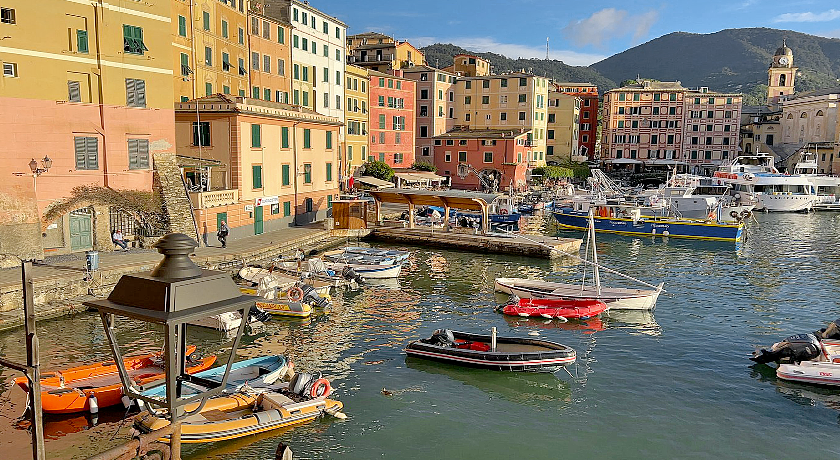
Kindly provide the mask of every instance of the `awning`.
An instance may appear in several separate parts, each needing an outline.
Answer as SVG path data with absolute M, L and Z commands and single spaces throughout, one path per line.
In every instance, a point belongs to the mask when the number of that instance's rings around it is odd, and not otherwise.
M 410 202 L 416 205 L 448 207 L 459 209 L 480 211 L 496 199 L 498 195 L 455 190 L 438 191 L 391 188 L 368 192 L 374 199 L 380 202 L 406 204 Z
M 671 165 L 684 164 L 688 164 L 687 162 L 678 160 L 668 159 L 653 159 L 648 162 L 648 164 L 657 165 Z
M 395 172 L 395 176 L 399 178 L 401 181 L 413 183 L 432 182 L 443 182 L 447 180 L 447 178 L 435 174 L 435 173 L 427 171 L 413 171 L 411 172 Z
M 610 159 L 606 160 L 607 163 L 618 164 L 640 164 L 644 163 L 640 160 L 627 158 L 616 158 L 614 159 Z
M 382 180 L 372 176 L 362 176 L 358 177 L 354 177 L 354 180 L 360 182 L 373 186 L 378 187 L 393 187 L 394 185 L 393 183 L 388 181 Z

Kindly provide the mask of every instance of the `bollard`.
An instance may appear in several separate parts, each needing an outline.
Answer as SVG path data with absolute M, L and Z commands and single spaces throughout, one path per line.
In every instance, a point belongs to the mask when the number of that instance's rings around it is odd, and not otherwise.
M 492 327 L 491 330 L 491 351 L 494 352 L 496 351 L 497 331 L 496 327 Z
M 293 455 L 291 449 L 282 442 L 278 444 L 275 454 L 275 460 L 293 460 Z

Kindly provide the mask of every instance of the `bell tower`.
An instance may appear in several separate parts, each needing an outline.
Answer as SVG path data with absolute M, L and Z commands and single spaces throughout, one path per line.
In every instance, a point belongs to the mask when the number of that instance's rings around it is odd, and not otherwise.
M 783 40 L 783 46 L 777 49 L 768 70 L 768 92 L 767 105 L 776 105 L 781 95 L 794 94 L 794 81 L 797 69 L 793 64 L 793 54 L 791 49 L 786 46 L 786 40 Z

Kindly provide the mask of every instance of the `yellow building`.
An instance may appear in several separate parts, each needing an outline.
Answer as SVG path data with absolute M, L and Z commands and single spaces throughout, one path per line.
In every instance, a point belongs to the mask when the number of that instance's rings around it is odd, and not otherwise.
M 579 144 L 579 122 L 581 103 L 581 99 L 571 94 L 559 91 L 552 87 L 548 96 L 548 113 L 546 143 L 546 162 L 550 164 L 558 164 L 573 161 L 586 161 L 586 156 L 580 157 L 578 148 Z
M 783 46 L 777 49 L 772 62 L 768 70 L 768 98 L 767 103 L 772 106 L 778 103 L 781 97 L 793 94 L 794 92 L 795 79 L 798 68 L 793 65 L 794 59 L 792 50 L 786 46 L 786 42 L 783 39 Z
M 444 68 L 443 70 L 452 73 L 465 77 L 488 76 L 491 74 L 491 66 L 489 61 L 474 55 L 460 54 L 453 57 L 453 65 Z
M 252 3 L 248 10 L 248 41 L 250 53 L 250 65 L 249 74 L 251 98 L 284 103 L 290 103 L 291 79 L 287 69 L 291 62 L 291 48 L 289 44 L 291 25 L 280 20 L 266 16 L 261 3 Z
M 421 51 L 406 41 L 397 41 L 392 37 L 376 32 L 367 32 L 360 34 L 352 35 L 347 37 L 347 49 L 348 63 L 367 68 L 374 71 L 387 72 L 391 70 L 399 70 L 426 64 L 425 57 Z
M 244 2 L 235 2 L 231 3 L 207 0 L 200 2 L 192 2 L 188 0 L 168 0 L 171 4 L 171 47 L 173 55 L 175 97 L 179 102 L 218 93 L 245 96 L 249 86 L 248 75 L 249 64 L 248 47 L 248 40 Z
M 526 141 L 528 163 L 533 167 L 545 165 L 548 88 L 548 79 L 524 73 L 511 73 L 509 74 L 458 78 L 455 87 L 455 126 L 467 126 L 470 130 L 483 129 L 517 129 L 531 132 Z
M 346 176 L 352 175 L 355 169 L 366 161 L 369 147 L 368 131 L 369 115 L 369 90 L 368 86 L 369 74 L 367 69 L 352 65 L 347 65 L 345 70 L 346 80 L 345 93 L 346 97 L 345 116 L 346 135 L 345 140 L 345 157 L 342 163 L 343 173 Z

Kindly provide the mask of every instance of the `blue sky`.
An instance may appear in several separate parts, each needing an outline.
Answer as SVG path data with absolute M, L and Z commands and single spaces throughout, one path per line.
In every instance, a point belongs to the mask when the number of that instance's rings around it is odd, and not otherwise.
M 764 27 L 793 30 L 828 37 L 840 38 L 840 3 L 835 0 L 712 0 L 698 1 L 676 0 L 656 2 L 628 0 L 621 1 L 513 0 L 423 0 L 417 1 L 309 0 L 313 6 L 326 13 L 337 17 L 348 24 L 350 34 L 368 31 L 378 31 L 421 47 L 433 43 L 453 43 L 474 51 L 492 51 L 511 57 L 545 57 L 546 37 L 550 42 L 550 57 L 574 65 L 587 65 L 634 46 L 674 31 L 709 33 L 729 28 Z

